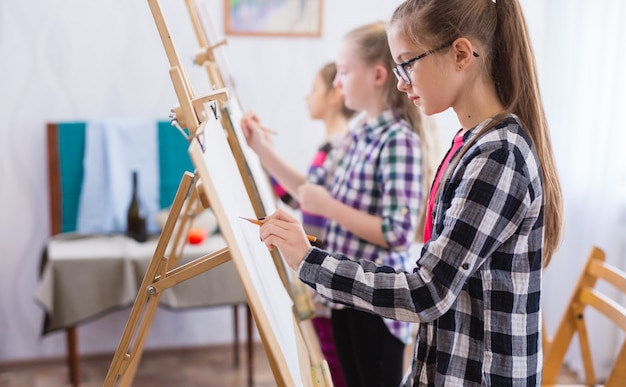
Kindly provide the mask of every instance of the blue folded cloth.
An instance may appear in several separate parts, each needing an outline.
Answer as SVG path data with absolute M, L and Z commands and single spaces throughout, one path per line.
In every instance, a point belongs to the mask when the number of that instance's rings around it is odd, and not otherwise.
M 159 208 L 159 166 L 157 121 L 132 118 L 111 118 L 87 122 L 84 163 L 84 174 L 79 203 L 77 218 L 77 233 L 117 233 L 126 231 L 127 211 L 131 200 L 132 188 L 132 171 L 138 171 L 138 188 L 140 201 L 147 217 L 147 228 L 149 233 L 158 233 L 160 229 L 155 218 Z

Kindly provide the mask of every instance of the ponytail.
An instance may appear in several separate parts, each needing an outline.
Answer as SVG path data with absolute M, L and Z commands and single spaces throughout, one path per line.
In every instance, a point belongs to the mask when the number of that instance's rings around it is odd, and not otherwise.
M 549 129 L 542 102 L 533 51 L 522 10 L 520 4 L 516 1 L 499 1 L 495 6 L 497 13 L 497 25 L 494 38 L 493 60 L 491 68 L 498 94 L 505 108 L 505 114 L 513 113 L 517 115 L 522 125 L 532 140 L 539 158 L 542 176 L 544 201 L 544 240 L 543 263 L 544 267 L 548 265 L 560 242 L 563 212 L 561 187 L 553 154 Z

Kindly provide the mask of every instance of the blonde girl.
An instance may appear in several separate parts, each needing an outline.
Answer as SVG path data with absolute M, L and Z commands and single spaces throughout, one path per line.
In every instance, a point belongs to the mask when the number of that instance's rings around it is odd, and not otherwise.
M 385 22 L 376 22 L 352 30 L 342 39 L 336 60 L 337 74 L 334 84 L 340 88 L 347 107 L 361 112 L 352 122 L 347 140 L 335 151 L 330 154 L 323 168 L 316 169 L 306 181 L 291 179 L 262 147 L 256 150 L 263 164 L 289 191 L 294 192 L 302 210 L 328 219 L 325 240 L 327 250 L 357 259 L 386 265 L 397 270 L 403 270 L 410 265 L 408 249 L 414 241 L 417 228 L 421 229 L 420 214 L 435 169 L 429 152 L 436 134 L 425 130 L 420 112 L 396 87 L 396 81 L 392 71 L 394 64 L 389 50 Z M 331 316 L 336 347 L 348 386 L 397 386 L 402 379 L 404 346 L 411 340 L 411 323 L 389 319 L 354 308 L 333 309 Z

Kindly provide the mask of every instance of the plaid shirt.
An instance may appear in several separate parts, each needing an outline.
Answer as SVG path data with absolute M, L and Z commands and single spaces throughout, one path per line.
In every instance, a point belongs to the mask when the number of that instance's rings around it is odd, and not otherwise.
M 348 142 L 337 148 L 329 156 L 323 168 L 319 168 L 309 176 L 309 182 L 325 186 L 334 198 L 351 207 L 382 218 L 382 233 L 390 248 L 385 248 L 363 240 L 333 220 L 329 220 L 326 229 L 326 248 L 330 251 L 406 271 L 410 262 L 408 250 L 414 239 L 418 216 L 418 209 L 424 195 L 421 189 L 421 154 L 418 136 L 411 130 L 409 124 L 389 109 L 375 119 L 366 121 L 364 116 L 357 118 L 350 130 Z M 384 319 L 391 333 L 407 344 L 411 339 L 411 324 L 391 319 Z M 331 179 L 325 178 L 329 173 L 333 174 Z
M 540 386 L 542 361 L 540 319 L 541 262 L 543 238 L 543 199 L 538 160 L 530 140 L 513 115 L 479 138 L 463 156 L 443 184 L 440 198 L 434 210 L 434 228 L 431 240 L 425 243 L 416 269 L 411 273 L 390 269 L 365 260 L 354 262 L 338 254 L 334 255 L 312 248 L 297 271 L 301 279 L 332 300 L 392 318 L 420 322 L 411 376 L 405 385 L 422 386 Z M 465 134 L 465 142 L 476 135 L 474 130 Z
M 305 211 L 302 211 L 302 224 L 304 229 L 307 234 L 317 237 L 321 240 L 325 240 L 325 234 L 326 218 L 321 216 L 309 213 Z M 339 137 L 325 142 L 322 146 L 319 147 L 309 167 L 309 174 L 315 173 L 315 170 L 323 166 L 328 155 L 337 145 L 340 139 Z M 299 204 L 284 188 L 274 177 L 270 177 L 270 181 L 275 193 L 279 198 L 283 202 L 292 208 L 297 209 L 299 208 Z

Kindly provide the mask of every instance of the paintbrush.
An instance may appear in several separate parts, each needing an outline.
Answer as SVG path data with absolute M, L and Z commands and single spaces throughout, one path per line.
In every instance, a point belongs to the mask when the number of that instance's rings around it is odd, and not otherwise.
M 322 248 L 322 242 L 319 238 L 306 234 L 307 238 L 311 244 L 313 246 Z M 240 218 L 257 225 L 261 225 L 264 223 L 260 220 L 255 218 L 249 218 L 240 216 Z

